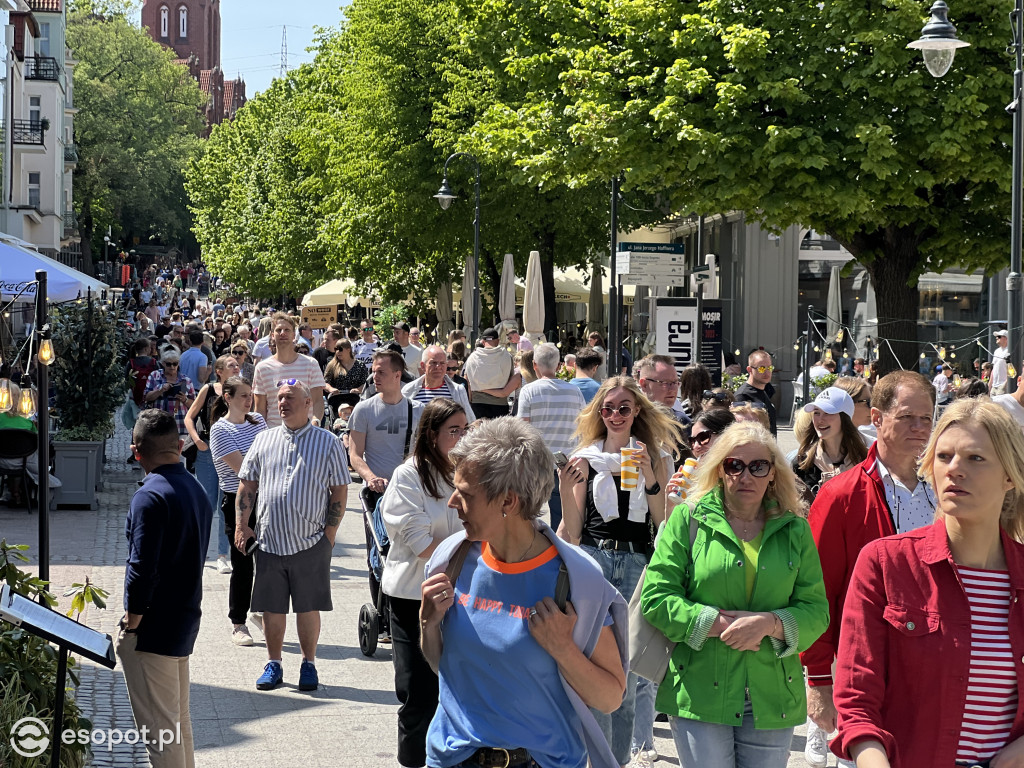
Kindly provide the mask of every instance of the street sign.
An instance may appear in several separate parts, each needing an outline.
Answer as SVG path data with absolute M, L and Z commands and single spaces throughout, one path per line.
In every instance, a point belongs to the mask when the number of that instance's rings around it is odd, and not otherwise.
M 304 323 L 308 323 L 312 329 L 322 329 L 326 328 L 330 325 L 337 322 L 337 306 L 325 306 L 321 307 L 312 306 L 308 307 L 303 307 L 301 316 Z
M 674 275 L 653 275 L 645 272 L 636 274 L 624 274 L 620 275 L 622 285 L 660 285 L 670 287 L 686 287 L 688 284 L 688 276 L 684 274 Z
M 658 254 L 677 254 L 681 255 L 685 254 L 685 245 L 680 243 L 639 243 L 618 241 L 618 248 L 619 252 L 645 253 Z
M 684 275 L 686 271 L 685 256 L 678 254 L 655 254 L 639 252 L 625 252 L 619 254 L 616 265 L 616 271 L 620 274 L 636 274 L 645 273 L 652 276 L 661 275 Z

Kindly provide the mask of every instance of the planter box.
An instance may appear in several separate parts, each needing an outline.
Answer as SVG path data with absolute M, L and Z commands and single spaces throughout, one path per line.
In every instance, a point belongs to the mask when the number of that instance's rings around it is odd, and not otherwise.
M 61 507 L 87 508 L 93 510 L 98 509 L 97 496 L 98 479 L 102 470 L 102 454 L 104 441 L 65 442 L 54 441 L 55 475 L 62 481 L 62 487 L 51 489 L 52 496 L 51 507 L 55 509 Z

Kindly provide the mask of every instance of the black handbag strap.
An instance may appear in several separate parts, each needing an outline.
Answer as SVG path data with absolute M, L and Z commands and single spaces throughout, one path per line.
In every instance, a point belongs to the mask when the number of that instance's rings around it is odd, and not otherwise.
M 413 414 L 413 404 L 411 399 L 406 398 L 408 407 L 407 422 L 407 427 L 405 439 L 404 452 L 403 456 L 408 457 L 410 450 L 412 432 Z

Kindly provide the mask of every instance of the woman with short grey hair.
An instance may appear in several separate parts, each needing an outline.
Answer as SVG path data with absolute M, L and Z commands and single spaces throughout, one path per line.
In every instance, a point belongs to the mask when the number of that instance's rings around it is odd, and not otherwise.
M 425 659 L 439 675 L 439 703 L 427 733 L 427 766 L 500 765 L 515 768 L 540 765 L 566 768 L 590 764 L 596 768 L 619 768 L 590 707 L 609 713 L 620 705 L 626 682 L 627 622 L 625 601 L 603 577 L 599 566 L 578 548 L 558 538 L 539 517 L 553 486 L 552 457 L 537 429 L 519 419 L 504 417 L 479 423 L 448 454 L 454 468 L 454 491 L 450 500 L 465 529 L 442 542 L 431 557 L 421 591 L 421 644 Z

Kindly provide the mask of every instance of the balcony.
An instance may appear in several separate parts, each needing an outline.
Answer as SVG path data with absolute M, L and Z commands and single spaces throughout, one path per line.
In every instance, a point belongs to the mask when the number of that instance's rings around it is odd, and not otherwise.
M 77 164 L 79 159 L 76 145 L 72 144 L 64 145 L 64 162 L 67 164 Z
M 59 81 L 61 72 L 60 66 L 56 58 L 50 57 L 33 56 L 25 58 L 25 79 L 30 80 Z
M 37 146 L 45 149 L 44 142 L 45 131 L 48 127 L 48 123 L 30 120 L 14 119 L 13 126 L 12 142 L 15 144 Z M 5 123 L 0 120 L 0 142 L 5 139 Z
M 72 211 L 65 211 L 63 214 L 63 238 L 66 239 L 72 237 L 78 233 L 78 224 L 77 215 Z

